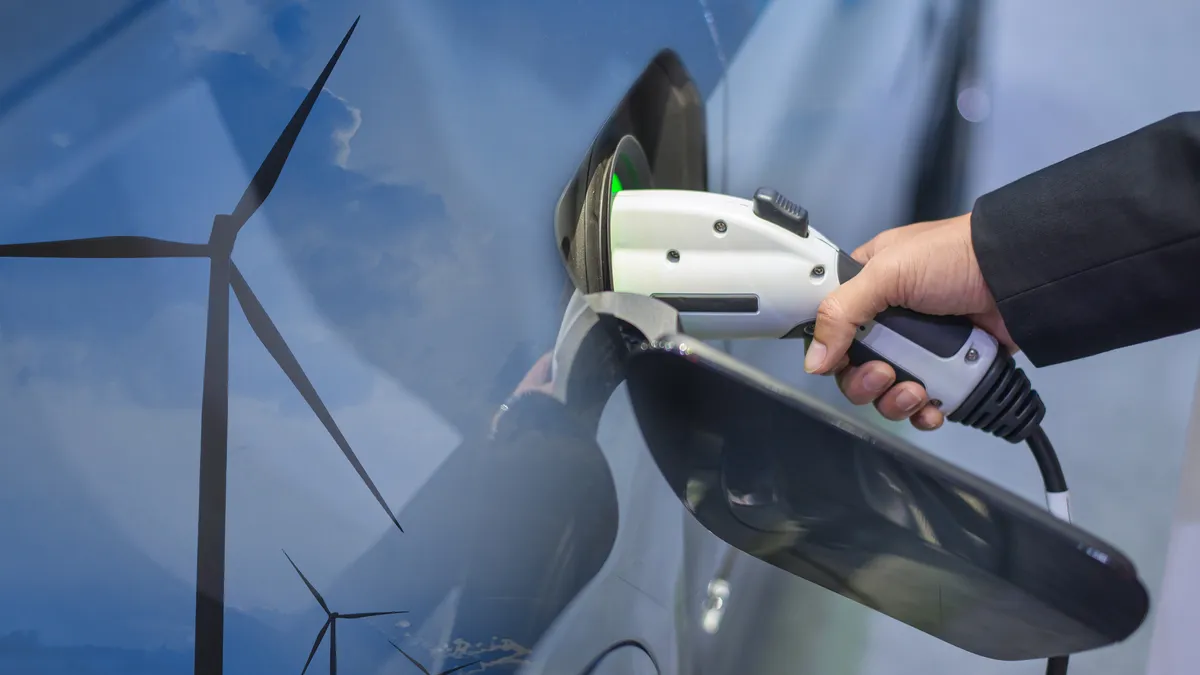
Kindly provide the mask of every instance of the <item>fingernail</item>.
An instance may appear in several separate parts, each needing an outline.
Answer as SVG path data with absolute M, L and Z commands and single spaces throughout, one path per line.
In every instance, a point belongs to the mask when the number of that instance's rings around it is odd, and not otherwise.
M 872 369 L 865 373 L 863 379 L 863 384 L 869 392 L 880 392 L 889 384 L 890 378 L 887 374 L 876 369 Z
M 922 401 L 921 397 L 910 391 L 904 390 L 898 395 L 896 400 L 898 405 L 904 413 L 910 413 L 915 411 Z
M 817 340 L 813 340 L 806 354 L 804 366 L 807 373 L 812 373 L 819 369 L 825 359 L 827 352 L 827 347 Z

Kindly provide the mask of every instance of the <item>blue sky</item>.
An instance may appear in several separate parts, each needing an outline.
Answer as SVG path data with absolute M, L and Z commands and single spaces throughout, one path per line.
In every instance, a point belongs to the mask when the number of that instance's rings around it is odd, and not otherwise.
M 165 3 L 61 78 L 47 83 L 0 121 L 0 241 L 137 233 L 203 242 L 215 213 L 227 213 L 355 15 L 364 19 L 308 122 L 274 194 L 240 236 L 235 258 L 391 505 L 399 510 L 462 440 L 458 429 L 512 352 L 550 346 L 563 279 L 549 234 L 553 201 L 605 116 L 650 57 L 661 47 L 675 47 L 709 100 L 710 121 L 722 113 L 721 69 L 703 13 L 710 9 L 741 89 L 733 87 L 732 192 L 745 193 L 762 180 L 805 187 L 805 206 L 853 245 L 896 209 L 883 190 L 904 167 L 873 158 L 903 159 L 904 130 L 877 122 L 912 109 L 891 82 L 906 79 L 915 14 L 906 3 L 879 4 L 877 11 L 854 13 L 860 2 L 778 3 L 754 26 L 767 2 L 734 0 L 485 3 L 472 1 L 182 0 Z M 188 650 L 192 627 L 197 456 L 206 270 L 204 261 L 86 261 L 0 260 L 0 419 L 10 448 L 0 455 L 0 541 L 29 541 L 17 554 L 0 556 L 0 633 L 35 626 L 49 643 Z M 412 538 L 389 539 L 388 523 L 317 421 L 248 329 L 235 305 L 232 309 L 228 585 L 232 671 L 298 667 L 299 663 L 249 660 L 264 627 L 287 634 L 285 656 L 304 651 L 321 618 L 278 550 L 285 546 L 319 587 L 365 594 L 334 583 L 383 537 L 398 561 L 443 559 L 407 546 L 450 539 L 473 512 L 520 513 L 526 494 L 482 504 L 469 494 L 445 496 L 435 514 L 402 519 Z M 408 627 L 380 622 L 342 633 L 341 640 L 379 645 L 375 632 L 412 633 L 427 651 L 451 632 L 461 592 L 446 587 Z M 84 31 L 102 12 L 69 12 L 60 5 L 26 8 L 38 20 L 0 22 L 0 32 L 26 26 L 29 49 Z M 420 582 L 388 567 L 389 580 L 400 592 Z M 0 64 L 0 92 L 11 82 L 11 64 Z M 873 199 L 846 198 L 854 188 Z
M 563 277 L 549 234 L 554 199 L 599 125 L 644 64 L 664 45 L 678 49 L 705 92 L 721 75 L 699 2 L 562 3 L 545 0 L 513 6 L 444 3 L 182 0 L 154 10 L 72 70 L 36 89 L 0 123 L 0 235 L 5 242 L 125 233 L 204 242 L 215 213 L 227 213 L 355 15 L 364 19 L 311 115 L 273 195 L 240 236 L 234 257 L 385 495 L 398 510 L 461 439 L 452 411 L 460 397 L 479 393 L 519 342 L 552 342 Z M 200 395 L 207 266 L 203 260 L 3 260 L 0 287 L 0 417 L 12 450 L 0 455 L 0 491 L 13 507 L 0 510 L 0 533 L 19 538 L 37 532 L 37 543 L 0 558 L 0 589 L 20 598 L 0 611 L 0 633 L 33 626 L 50 642 L 186 649 L 190 639 Z M 329 581 L 388 530 L 387 521 L 311 413 L 249 330 L 234 303 L 231 315 L 231 366 L 228 603 L 263 618 L 313 609 L 279 552 L 286 545 L 315 580 Z M 715 13 L 748 30 L 747 4 L 712 2 Z M 130 595 L 104 620 L 94 610 L 119 587 Z M 81 13 L 58 30 L 79 35 L 98 14 Z M 55 31 L 43 10 L 34 8 L 29 30 Z M 408 528 L 439 527 L 438 523 L 402 523 Z
M 166 0 L 61 78 L 45 83 L 0 119 L 0 241 L 136 232 L 201 242 L 215 214 L 232 208 L 254 169 L 355 14 L 364 18 L 267 206 L 244 231 L 235 257 L 391 504 L 399 509 L 459 443 L 452 415 L 521 341 L 552 335 L 558 269 L 546 236 L 552 199 L 612 104 L 656 48 L 675 46 L 707 95 L 721 75 L 701 14 L 710 7 L 733 68 L 733 111 L 730 190 L 743 195 L 764 180 L 794 187 L 822 230 L 851 246 L 893 221 L 914 107 L 910 91 L 913 30 L 923 19 L 913 3 L 775 3 L 739 49 L 767 2 L 734 0 L 485 3 L 476 1 Z M 199 261 L 96 261 L 0 260 L 0 419 L 6 446 L 0 454 L 0 541 L 23 543 L 0 556 L 0 633 L 34 626 L 46 642 L 186 650 L 190 639 L 205 265 Z M 331 583 L 385 532 L 388 524 L 312 415 L 233 309 L 229 560 L 230 644 L 260 648 L 263 625 L 289 633 L 286 656 L 304 648 L 320 622 L 303 587 L 288 572 L 278 548 L 286 546 L 319 586 Z M 13 53 L 0 63 L 0 90 L 132 0 L 16 4 L 0 11 L 0 37 Z M 927 443 L 1035 496 L 1038 486 L 1033 465 L 973 438 L 949 433 Z M 776 364 L 793 385 L 835 396 L 827 383 L 802 379 L 788 345 L 748 343 L 735 352 L 745 361 Z M 455 588 L 414 631 L 435 642 L 454 618 Z M 449 536 L 454 498 L 441 516 L 404 523 L 412 534 Z M 1142 519 L 1122 517 L 1129 541 L 1155 536 Z M 251 673 L 299 665 L 267 660 L 237 662 Z M 1115 462 L 1100 495 L 1125 478 L 1126 466 Z M 913 635 L 887 623 L 893 642 L 908 649 Z M 366 643 L 391 626 L 371 625 L 358 635 Z M 881 663 L 894 663 L 896 649 L 873 649 Z M 801 605 L 818 614 L 823 599 L 806 595 Z M 481 507 L 464 495 L 463 512 Z

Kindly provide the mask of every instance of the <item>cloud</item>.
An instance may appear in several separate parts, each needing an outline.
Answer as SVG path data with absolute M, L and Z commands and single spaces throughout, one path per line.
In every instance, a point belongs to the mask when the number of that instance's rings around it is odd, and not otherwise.
M 486 216 L 502 230 L 519 228 L 509 219 L 525 217 L 532 202 L 547 210 L 553 205 L 541 203 L 541 195 L 560 189 L 600 120 L 578 115 L 579 109 L 607 113 L 636 72 L 626 64 L 602 61 L 578 100 L 545 75 L 508 56 L 505 51 L 472 45 L 459 37 L 462 28 L 449 13 L 421 2 L 389 6 L 378 20 L 389 24 L 386 33 L 360 30 L 344 58 L 347 66 L 329 86 L 361 109 L 389 111 L 362 124 L 355 142 L 361 147 L 346 167 L 387 184 L 421 185 L 441 195 L 456 195 L 448 204 L 453 220 L 468 223 Z M 361 66 L 365 62 L 405 64 L 390 76 L 388 86 L 379 86 L 375 69 Z
M 336 165 L 354 163 L 365 146 L 358 142 L 368 116 L 331 95 L 321 96 L 267 204 L 241 235 L 235 257 L 257 292 L 274 277 L 255 273 L 247 263 L 252 239 L 267 230 L 275 237 L 278 270 L 292 270 L 321 313 L 372 362 L 397 375 L 462 425 L 485 417 L 480 400 L 490 395 L 497 367 L 506 360 L 516 338 L 528 336 L 530 310 L 550 327 L 561 281 L 518 289 L 519 306 L 495 300 L 496 284 L 516 276 L 516 266 L 544 265 L 561 274 L 550 237 L 539 238 L 548 255 L 542 260 L 525 252 L 516 258 L 513 237 L 481 232 L 476 223 L 448 218 L 449 202 L 420 188 L 380 182 Z M 208 86 L 198 87 L 188 110 L 172 107 L 171 124 L 145 136 L 146 142 L 130 159 L 129 185 L 165 184 L 166 197 L 136 202 L 147 223 L 211 222 L 211 213 L 227 210 L 235 202 L 251 169 L 303 97 L 303 89 L 283 83 L 246 57 L 214 54 L 205 70 Z M 190 157 L 187 170 L 162 168 L 169 155 Z M 186 119 L 193 132 L 186 144 L 171 136 Z M 495 348 L 480 349 L 476 335 L 487 331 Z M 345 139 L 341 148 L 329 142 L 331 138 Z M 515 229 L 523 237 L 531 234 L 529 228 Z M 148 143 L 162 133 L 161 144 Z M 533 200 L 516 200 L 527 207 Z M 354 138 L 354 153 L 347 143 Z
M 591 133 L 637 71 L 629 64 L 604 63 L 579 100 L 527 69 L 491 51 L 466 46 L 444 16 L 427 7 L 400 8 L 377 5 L 370 24 L 360 25 L 329 83 L 330 99 L 340 101 L 337 126 L 326 131 L 311 120 L 305 134 L 334 140 L 326 162 L 345 171 L 335 176 L 293 156 L 292 165 L 306 167 L 279 184 L 268 207 L 286 229 L 278 233 L 321 308 L 373 361 L 418 387 L 459 424 L 486 417 L 499 368 L 520 344 L 532 339 L 548 349 L 558 324 L 558 301 L 567 280 L 554 245 L 551 226 L 552 199 L 584 151 Z M 358 8 L 314 8 L 308 24 L 315 49 L 308 63 L 287 76 L 289 99 L 308 86 L 353 17 L 333 18 Z M 252 104 L 235 102 L 230 91 L 217 91 L 231 124 L 239 124 Z M 282 100 L 280 81 L 269 77 L 251 96 Z M 381 83 L 379 64 L 396 64 Z M 577 114 L 581 108 L 592 111 L 594 120 Z M 471 91 L 482 106 L 463 99 Z
M 119 379 L 96 380 L 42 375 L 36 365 L 57 358 L 78 359 L 98 346 L 61 340 L 51 343 L 28 336 L 12 336 L 10 331 L 0 346 L 0 404 L 8 437 L 38 446 L 29 456 L 54 458 L 89 492 L 93 507 L 111 517 L 127 540 L 188 584 L 193 579 L 199 442 L 199 388 L 188 405 L 152 406 L 132 399 L 129 384 Z M 329 579 L 368 549 L 391 525 L 314 415 L 303 408 L 279 372 L 273 396 L 247 396 L 236 389 L 230 396 L 229 473 L 229 601 L 234 607 L 302 608 L 304 597 L 297 597 L 288 583 L 279 583 L 279 547 L 302 549 L 313 573 Z M 378 373 L 368 380 L 369 395 L 355 404 L 334 407 L 331 412 L 387 500 L 398 512 L 460 440 L 430 410 Z M 9 466 L 3 482 L 18 481 L 37 466 Z M 60 497 L 51 490 L 41 496 L 48 503 Z M 330 350 L 330 361 L 347 355 Z M 159 349 L 168 354 L 174 347 L 168 343 Z M 35 549 L 17 555 L 39 555 Z
M 490 640 L 472 642 L 453 635 L 462 619 L 459 615 L 463 586 L 454 586 L 447 591 L 445 595 L 419 624 L 415 632 L 405 632 L 405 644 L 414 645 L 429 654 L 429 661 L 423 664 L 431 673 L 443 672 L 448 665 L 477 660 L 479 662 L 466 670 L 471 673 L 481 673 L 501 669 L 504 673 L 528 664 L 532 650 L 512 639 L 492 636 Z M 408 660 L 398 654 L 393 660 Z M 409 627 L 409 622 L 403 621 L 403 627 Z
M 430 399 L 458 414 L 485 399 L 499 365 L 523 339 L 553 338 L 563 277 L 550 235 L 551 202 L 602 120 L 643 65 L 640 57 L 604 57 L 580 49 L 587 79 L 516 49 L 535 36 L 506 31 L 502 47 L 466 43 L 449 9 L 377 2 L 376 31 L 362 25 L 319 102 L 271 199 L 242 234 L 234 257 L 395 510 L 456 445 L 459 437 Z M 58 286 L 36 285 L 55 310 L 39 314 L 32 301 L 3 309 L 4 338 L 33 351 L 0 385 L 25 406 L 10 408 L 32 447 L 63 459 L 88 487 L 91 500 L 153 557 L 183 579 L 192 579 L 201 350 L 196 345 L 204 319 L 204 263 L 115 261 L 111 266 L 50 262 Z M 69 181 L 75 191 L 54 223 L 100 212 L 88 225 L 108 234 L 114 226 L 196 240 L 206 234 L 213 214 L 229 210 L 351 20 L 318 21 L 355 10 L 335 2 L 317 7 L 304 36 L 279 30 L 265 3 L 212 1 L 185 4 L 197 26 L 183 42 L 205 80 L 193 80 L 143 118 Z M 235 306 L 232 310 L 231 358 L 229 594 L 232 606 L 292 609 L 311 602 L 282 565 L 280 543 L 299 556 L 314 579 L 328 580 L 388 528 L 382 514 L 320 426 L 252 335 Z M 89 287 L 119 282 L 121 294 L 105 296 Z M 52 366 L 67 354 L 86 367 Z M 69 286 L 84 288 L 72 305 Z M 147 512 L 147 504 L 165 504 L 160 513 Z M 122 321 L 105 319 L 115 305 Z
M 347 168 L 351 150 L 350 144 L 361 126 L 362 120 L 362 111 L 348 103 L 344 98 L 330 94 L 344 105 L 351 116 L 351 120 L 348 126 L 335 129 L 332 135 L 336 150 L 335 151 L 334 164 L 343 169 Z
M 273 29 L 273 14 L 281 3 L 272 1 L 258 2 L 251 0 L 182 0 L 176 4 L 188 27 L 176 33 L 176 41 L 184 54 L 194 58 L 203 56 L 208 52 L 224 52 L 249 55 L 265 68 L 287 64 L 288 53 Z
M 0 305 L 0 417 L 8 438 L 26 444 L 22 452 L 71 473 L 87 491 L 91 510 L 108 515 L 127 541 L 189 585 L 194 577 L 198 454 L 207 268 L 201 260 L 5 261 L 4 298 Z M 332 578 L 392 527 L 337 447 L 251 331 L 235 302 L 230 310 L 230 382 L 228 600 L 233 608 L 301 609 L 306 601 L 281 571 L 280 547 L 297 550 L 314 576 Z M 298 266 L 284 248 L 304 245 L 306 229 L 272 221 L 291 212 L 286 204 L 306 205 L 298 196 L 326 180 L 319 225 L 336 229 L 351 195 L 376 214 L 371 187 L 361 181 L 338 184 L 320 129 L 334 129 L 338 111 L 327 104 L 317 111 L 284 176 L 280 210 L 265 209 L 242 232 L 234 258 L 331 410 L 334 418 L 396 512 L 460 442 L 460 435 L 388 373 L 368 361 L 343 328 L 318 309 L 303 278 L 315 268 Z M 230 209 L 250 179 L 237 144 L 251 126 L 254 146 L 278 133 L 277 119 L 299 100 L 294 90 L 274 91 L 265 121 L 246 114 L 225 126 L 211 88 L 196 82 L 143 116 L 136 128 L 70 185 L 83 193 L 114 180 L 131 187 L 128 212 L 97 210 L 93 233 L 141 233 L 195 240 L 206 233 L 213 214 Z M 52 220 L 71 226 L 97 202 L 90 196 Z M 339 299 L 343 319 L 372 308 L 356 301 L 352 284 Z M 34 512 L 48 508 L 56 497 L 51 489 L 28 506 Z M 40 465 L 6 469 L 4 481 L 17 481 Z M 240 82 L 237 69 L 226 69 L 223 85 Z M 25 550 L 25 565 L 38 566 L 38 550 Z M 299 238 L 282 240 L 278 233 L 300 233 Z M 38 219 L 56 215 L 37 210 Z

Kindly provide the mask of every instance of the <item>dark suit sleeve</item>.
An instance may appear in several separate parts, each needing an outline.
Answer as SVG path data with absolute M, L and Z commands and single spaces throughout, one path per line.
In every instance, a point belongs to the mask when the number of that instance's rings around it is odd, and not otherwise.
M 971 215 L 972 238 L 978 262 L 1012 337 L 1036 366 L 1051 365 L 1200 328 L 1200 112 L 1178 114 L 1037 172 L 979 198 Z

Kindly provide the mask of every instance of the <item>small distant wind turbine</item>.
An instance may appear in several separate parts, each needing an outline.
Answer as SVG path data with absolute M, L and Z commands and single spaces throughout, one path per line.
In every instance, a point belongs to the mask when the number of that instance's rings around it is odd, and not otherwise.
M 432 675 L 429 670 L 393 642 L 389 640 L 390 644 L 421 671 L 425 675 Z M 479 660 L 461 665 L 454 668 L 440 672 L 436 675 L 447 675 L 479 663 Z
M 198 509 L 194 673 L 221 675 L 223 666 L 225 596 L 229 370 L 230 288 L 253 331 L 304 399 L 397 530 L 404 530 L 357 456 L 273 321 L 233 262 L 232 255 L 238 234 L 269 196 L 310 113 L 357 26 L 357 17 L 252 179 L 231 215 L 216 215 L 207 243 L 177 242 L 142 236 L 110 236 L 52 241 L 0 244 L 0 258 L 127 259 L 164 258 L 207 258 L 210 266 L 205 351 L 200 418 L 199 502 Z M 0 115 L 5 111 L 6 95 L 0 95 Z
M 406 614 L 408 611 L 399 611 L 352 613 L 343 614 L 331 611 L 322 596 L 300 570 L 284 550 L 284 554 L 317 602 L 327 615 L 327 620 L 318 633 L 302 671 L 301 675 L 306 672 L 327 631 L 330 636 L 330 643 L 329 652 L 330 662 L 329 671 L 330 675 L 337 675 L 336 631 L 337 619 L 358 619 L 401 614 Z

